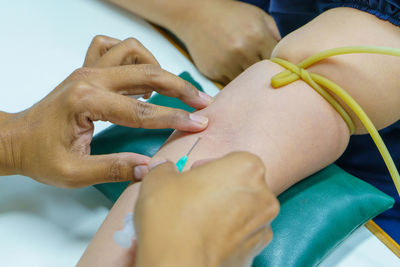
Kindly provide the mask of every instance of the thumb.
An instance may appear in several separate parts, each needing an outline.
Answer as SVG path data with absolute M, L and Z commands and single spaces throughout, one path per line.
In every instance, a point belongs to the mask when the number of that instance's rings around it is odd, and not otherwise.
M 148 173 L 148 163 L 150 158 L 146 156 L 134 153 L 116 153 L 114 154 L 88 156 L 84 158 L 76 159 L 75 166 L 78 166 L 78 174 L 81 180 L 82 186 L 86 186 L 106 182 L 118 182 L 139 179 L 144 178 L 142 177 Z

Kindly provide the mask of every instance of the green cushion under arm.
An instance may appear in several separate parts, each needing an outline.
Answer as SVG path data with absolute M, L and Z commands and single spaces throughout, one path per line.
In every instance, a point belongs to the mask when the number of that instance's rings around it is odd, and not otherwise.
M 253 267 L 270 266 L 312 266 L 318 264 L 334 248 L 358 227 L 370 219 L 394 205 L 394 200 L 390 197 L 364 182 L 348 174 L 335 165 L 332 165 L 295 185 L 279 196 L 281 207 L 280 214 L 272 224 L 274 238 L 270 245 L 255 259 Z M 117 126 L 112 126 L 99 134 L 94 138 L 91 147 L 93 154 L 101 154 L 123 152 L 134 152 L 151 156 L 155 154 L 172 132 L 172 129 L 160 130 L 135 129 Z M 106 195 L 114 203 L 126 187 L 128 183 L 109 183 L 95 186 Z M 172 107 L 181 108 L 192 112 L 192 109 L 178 100 L 160 95 L 156 95 L 150 99 L 151 103 Z M 199 85 L 192 79 L 188 73 L 182 73 L 181 77 L 193 83 L 200 89 Z
M 281 204 L 281 210 L 277 218 L 273 221 L 272 226 L 274 234 L 273 240 L 254 261 L 253 267 L 294 266 L 315 266 L 349 235 L 360 226 L 384 211 L 392 207 L 395 200 L 374 187 L 344 171 L 336 165 L 333 164 L 295 185 L 278 197 Z

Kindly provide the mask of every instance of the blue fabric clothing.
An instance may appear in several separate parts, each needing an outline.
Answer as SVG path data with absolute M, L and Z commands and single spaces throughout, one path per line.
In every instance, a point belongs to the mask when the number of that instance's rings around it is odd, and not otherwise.
M 258 6 L 273 16 L 281 33 L 282 37 L 302 26 L 326 10 L 338 7 L 352 7 L 372 14 L 381 19 L 386 20 L 397 26 L 400 26 L 400 0 L 241 0 L 243 1 Z M 346 171 L 368 182 L 384 192 L 395 198 L 396 202 L 394 207 L 381 215 L 374 219 L 377 224 L 393 238 L 396 242 L 400 244 L 400 199 L 386 167 L 375 145 L 369 135 L 359 135 L 351 137 L 349 145 L 346 151 L 336 163 Z M 380 131 L 380 133 L 390 152 L 398 169 L 400 169 L 400 120 L 394 124 Z
M 338 7 L 350 7 L 365 11 L 374 15 L 381 19 L 389 21 L 395 25 L 400 26 L 400 0 L 241 0 L 242 2 L 246 2 L 258 6 L 274 17 L 282 36 L 284 36 L 296 29 L 302 26 L 323 12 L 330 9 Z
M 366 181 L 391 196 L 395 199 L 395 204 L 393 208 L 383 213 L 373 220 L 400 245 L 400 199 L 395 187 L 382 158 L 379 153 L 372 139 L 369 135 L 355 135 L 350 138 L 349 145 L 345 152 L 337 162 L 339 166 L 348 172 Z M 380 133 L 396 165 L 397 169 L 400 169 L 400 121 L 380 131 Z

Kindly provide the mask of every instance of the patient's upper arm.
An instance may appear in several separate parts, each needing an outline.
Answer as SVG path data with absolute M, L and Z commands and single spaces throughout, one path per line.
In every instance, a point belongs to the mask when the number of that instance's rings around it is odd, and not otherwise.
M 352 95 L 363 108 L 378 128 L 383 128 L 397 121 L 400 117 L 400 58 L 386 55 L 355 54 L 351 55 L 336 56 L 321 62 L 309 68 L 310 71 L 317 73 L 335 82 Z M 400 49 L 400 27 L 395 26 L 389 22 L 381 20 L 371 14 L 351 8 L 336 8 L 324 13 L 306 25 L 287 36 L 278 44 L 273 52 L 271 57 L 279 57 L 297 63 L 318 52 L 333 48 L 347 46 L 386 46 Z M 356 133 L 367 133 L 356 116 L 343 104 L 351 116 L 356 125 Z

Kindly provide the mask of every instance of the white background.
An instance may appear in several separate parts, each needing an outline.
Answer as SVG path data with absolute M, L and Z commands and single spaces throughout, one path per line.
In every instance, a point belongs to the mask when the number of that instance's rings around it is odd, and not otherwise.
M 122 39 L 133 36 L 140 40 L 155 56 L 164 68 L 176 74 L 188 69 L 193 76 L 213 96 L 217 91 L 214 85 L 202 77 L 188 61 L 146 23 L 130 14 L 99 0 L 73 0 L 65 1 L 37 0 L 1 1 L 0 16 L 0 111 L 16 112 L 28 108 L 47 94 L 75 69 L 81 66 L 88 46 L 92 38 L 99 33 Z M 111 204 L 104 196 L 92 187 L 78 190 L 66 190 L 43 185 L 22 176 L 0 177 L 0 266 L 73 266 L 77 261 L 95 232 L 105 217 Z M 362 226 L 324 262 L 323 266 L 400 266 L 396 257 Z M 108 126 L 108 123 L 98 123 L 96 127 L 96 133 Z

